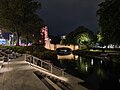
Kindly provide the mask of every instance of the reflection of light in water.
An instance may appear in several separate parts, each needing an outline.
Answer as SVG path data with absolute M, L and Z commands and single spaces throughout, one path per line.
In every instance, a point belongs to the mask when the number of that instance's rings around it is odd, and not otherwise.
M 88 70 L 88 65 L 86 63 L 85 67 L 87 73 Z
M 74 55 L 72 54 L 68 55 L 57 55 L 57 58 L 60 59 L 74 59 Z
M 75 58 L 75 60 L 78 60 L 78 55 L 76 55 Z
M 93 59 L 91 59 L 91 65 L 93 65 L 94 61 L 93 63 Z
M 82 62 L 82 59 L 80 55 L 80 62 Z
M 120 84 L 120 80 L 119 78 L 119 82 Z
M 102 64 L 103 61 L 101 59 L 100 63 Z
M 78 69 L 78 67 L 75 67 L 75 69 Z
M 76 45 L 75 48 L 76 49 L 78 49 L 80 47 Z

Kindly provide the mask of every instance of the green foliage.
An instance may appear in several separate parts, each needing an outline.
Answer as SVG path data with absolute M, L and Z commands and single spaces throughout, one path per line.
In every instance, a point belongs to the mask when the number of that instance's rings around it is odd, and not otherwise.
M 99 32 L 97 35 L 97 42 L 98 42 L 100 46 L 104 46 L 105 44 L 105 43 L 100 31 Z
M 120 0 L 105 0 L 105 1 L 99 4 L 99 10 L 97 11 L 97 15 L 99 15 L 99 22 L 100 30 L 99 30 L 101 35 L 103 38 L 104 45 L 112 44 L 119 45 L 120 45 L 120 34 L 119 36 L 120 32 L 120 24 L 119 26 L 120 20 Z
M 84 33 L 80 34 L 76 36 L 76 40 L 78 45 L 90 45 L 91 41 L 90 37 L 89 37 L 88 33 Z
M 99 67 L 97 71 L 97 75 L 99 75 L 99 77 L 103 79 L 104 77 L 105 79 L 105 74 L 104 70 Z
M 64 39 L 60 42 L 63 44 L 71 44 L 76 45 L 74 44 L 81 45 L 89 45 L 93 36 L 93 33 L 88 29 L 82 26 L 79 27 L 73 31 L 66 35 L 66 39 Z
M 33 15 L 35 16 L 31 18 L 29 23 L 28 21 L 25 25 L 24 23 L 24 30 L 21 32 L 22 34 L 21 33 L 22 37 L 26 38 L 27 42 L 30 41 L 35 42 L 33 43 L 39 44 L 40 34 L 40 30 L 44 24 L 43 25 L 43 20 L 37 15 Z
M 60 42 L 60 44 L 68 45 L 67 44 L 67 40 L 66 39 L 62 39 Z
M 5 48 L 10 49 L 16 52 L 23 54 L 25 53 L 33 55 L 41 59 L 48 60 L 56 60 L 57 59 L 57 55 L 55 51 L 48 50 L 46 49 L 42 46 L 2 46 L 2 48 Z
M 36 14 L 36 10 L 40 8 L 41 6 L 41 4 L 39 2 L 31 0 L 0 0 L 0 25 L 1 27 L 10 31 L 14 33 L 16 33 L 17 37 L 17 45 L 19 45 L 19 38 L 21 35 L 26 36 L 24 35 L 29 36 L 30 36 L 32 32 L 32 34 L 33 34 L 34 29 L 37 34 L 38 32 L 38 27 L 40 31 L 41 23 L 41 21 L 39 21 L 40 19 L 38 21 L 38 15 Z M 36 31 L 37 29 L 37 33 Z M 36 37 L 38 37 L 37 35 Z

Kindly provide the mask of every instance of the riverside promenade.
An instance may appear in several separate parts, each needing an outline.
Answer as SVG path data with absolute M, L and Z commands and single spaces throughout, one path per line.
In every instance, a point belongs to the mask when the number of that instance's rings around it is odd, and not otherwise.
M 0 90 L 52 90 L 48 88 L 33 72 L 36 71 L 33 67 L 29 66 L 31 65 L 27 63 L 24 59 L 24 55 L 16 59 L 13 59 L 9 62 L 5 62 L 4 61 L 3 66 L 0 70 Z M 68 80 L 67 82 L 71 84 L 73 88 L 71 89 L 74 90 L 88 90 L 88 89 L 77 83 L 83 82 L 83 80 L 76 78 L 68 74 L 65 74 L 65 77 L 62 78 L 67 78 Z M 57 89 L 52 89 L 55 90 L 59 90 Z M 61 90 L 65 90 L 63 89 L 58 89 Z M 70 89 L 65 89 L 68 90 Z
M 32 68 L 28 63 L 24 61 L 24 57 L 22 57 L 24 56 L 20 57 L 16 59 L 11 60 L 8 64 L 8 62 L 4 62 L 3 65 L 3 66 L 0 70 L 0 90 L 49 90 L 39 78 L 33 73 L 33 69 Z

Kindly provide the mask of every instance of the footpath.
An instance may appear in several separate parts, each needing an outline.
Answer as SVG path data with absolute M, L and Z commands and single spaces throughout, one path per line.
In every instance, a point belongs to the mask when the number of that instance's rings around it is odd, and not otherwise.
M 31 67 L 25 60 L 24 62 L 24 58 L 23 56 L 16 59 L 13 59 L 9 62 L 5 62 L 4 61 L 3 66 L 0 70 L 0 90 L 49 90 L 44 84 L 33 72 L 33 68 L 31 68 Z
M 5 62 L 4 61 L 3 66 L 0 70 L 0 90 L 52 90 L 50 89 L 45 85 L 41 79 L 39 79 L 33 72 L 36 70 L 29 64 L 24 59 L 24 54 L 23 56 L 16 58 L 18 59 L 13 59 L 9 62 Z M 78 83 L 83 82 L 84 82 L 84 81 L 66 73 L 67 74 L 63 75 L 65 76 L 60 78 L 67 79 L 67 83 L 70 83 L 71 84 L 73 88 L 72 90 L 89 90 Z M 44 71 L 45 70 L 39 69 L 42 71 L 40 72 L 48 73 Z M 59 90 L 57 89 L 52 89 L 55 90 Z M 58 89 L 61 90 L 65 90 L 63 89 Z M 47 81 L 51 81 L 49 80 L 47 79 Z M 56 87 L 55 84 L 54 86 Z M 66 90 L 68 90 L 67 88 Z M 52 85 L 52 82 L 51 83 Z

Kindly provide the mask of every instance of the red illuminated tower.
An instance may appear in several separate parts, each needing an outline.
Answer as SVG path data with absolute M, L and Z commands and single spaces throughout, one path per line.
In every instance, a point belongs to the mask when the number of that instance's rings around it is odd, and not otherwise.
M 43 26 L 40 31 L 40 40 L 39 41 L 41 45 L 45 45 L 46 44 L 46 40 L 48 40 L 48 30 L 47 26 Z

